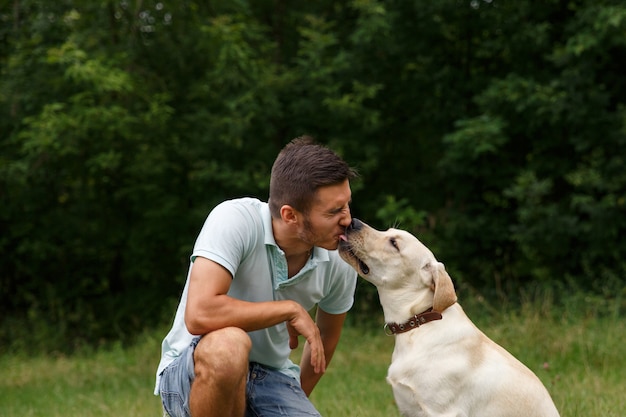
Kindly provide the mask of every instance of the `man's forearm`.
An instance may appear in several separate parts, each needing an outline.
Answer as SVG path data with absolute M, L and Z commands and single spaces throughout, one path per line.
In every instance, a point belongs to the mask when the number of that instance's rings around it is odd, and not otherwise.
M 321 378 L 323 374 L 321 373 L 315 373 L 311 365 L 309 344 L 305 343 L 302 356 L 300 365 L 301 369 L 301 385 L 303 389 L 307 396 L 310 396 L 314 388 Z M 330 359 L 330 357 L 326 356 L 327 366 Z
M 317 373 L 315 372 L 311 365 L 310 354 L 310 348 L 307 342 L 304 347 L 300 365 L 301 369 L 301 385 L 308 397 L 323 375 L 323 372 Z M 339 340 L 339 335 L 334 335 L 331 337 L 326 337 L 322 336 L 322 342 L 324 346 L 324 352 L 326 360 L 326 367 L 328 367 L 333 356 Z
M 192 309 L 189 303 L 185 314 L 185 322 L 190 333 L 199 335 L 208 333 L 212 331 L 226 327 L 239 327 L 246 331 L 252 331 L 269 327 L 282 322 L 287 321 L 294 317 L 299 309 L 297 303 L 290 301 L 274 301 L 255 303 L 238 300 L 225 295 L 212 297 L 210 302 L 200 308 Z

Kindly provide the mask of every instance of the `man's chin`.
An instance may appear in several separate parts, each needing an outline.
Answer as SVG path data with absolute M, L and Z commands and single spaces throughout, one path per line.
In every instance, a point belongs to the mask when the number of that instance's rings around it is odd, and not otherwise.
M 326 244 L 322 245 L 317 245 L 322 248 L 330 251 L 334 251 L 338 249 L 339 243 L 339 241 L 338 240 L 331 243 Z

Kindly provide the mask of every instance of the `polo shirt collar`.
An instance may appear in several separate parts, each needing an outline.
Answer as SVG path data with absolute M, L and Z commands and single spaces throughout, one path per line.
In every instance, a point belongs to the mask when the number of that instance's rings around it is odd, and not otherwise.
M 271 216 L 268 203 L 267 203 L 262 206 L 261 212 L 262 220 L 264 228 L 264 241 L 266 245 L 274 246 L 278 251 L 284 255 L 284 253 L 277 244 L 274 237 L 273 233 L 273 229 Z M 312 256 L 309 262 L 312 261 L 316 263 L 327 262 L 330 260 L 329 254 L 327 250 L 319 247 L 314 246 Z

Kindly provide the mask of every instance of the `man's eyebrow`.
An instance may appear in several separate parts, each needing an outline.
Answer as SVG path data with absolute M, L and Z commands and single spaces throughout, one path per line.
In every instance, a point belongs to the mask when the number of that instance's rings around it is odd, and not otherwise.
M 329 212 L 335 214 L 341 212 L 346 206 L 347 205 L 348 206 L 352 203 L 352 199 L 350 199 L 347 204 L 343 206 L 329 210 Z

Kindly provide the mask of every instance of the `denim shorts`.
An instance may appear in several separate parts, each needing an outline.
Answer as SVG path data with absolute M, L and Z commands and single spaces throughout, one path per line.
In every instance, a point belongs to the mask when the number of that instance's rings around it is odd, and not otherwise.
M 188 348 L 183 351 L 182 354 L 171 363 L 162 371 L 159 386 L 159 391 L 164 411 L 164 416 L 179 417 L 190 417 L 189 402 L 189 397 L 191 388 L 191 384 L 195 378 L 193 354 L 201 337 L 196 337 L 192 341 Z
M 245 417 L 268 417 L 283 416 L 302 417 L 321 416 L 315 408 L 302 389 L 299 381 L 279 371 L 265 367 L 257 363 L 250 363 L 246 391 L 246 412 Z M 178 417 L 190 417 L 189 404 L 189 395 L 192 383 L 195 377 L 193 359 L 193 353 L 200 338 L 194 338 L 189 347 L 162 372 L 159 389 L 165 416 Z

